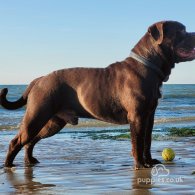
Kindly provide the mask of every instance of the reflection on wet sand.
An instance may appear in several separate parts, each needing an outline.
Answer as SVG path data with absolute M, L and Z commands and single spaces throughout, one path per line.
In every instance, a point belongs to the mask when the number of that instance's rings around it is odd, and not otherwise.
M 147 195 L 152 195 L 152 192 L 148 189 L 152 189 L 153 185 L 152 187 L 151 178 L 152 178 L 151 175 L 151 169 L 143 169 L 145 170 L 140 170 L 138 171 L 134 170 L 133 173 L 134 174 L 132 180 L 132 195 L 138 195 L 142 194 Z
M 151 175 L 151 169 L 145 169 L 137 171 L 135 170 L 133 171 L 134 175 L 132 182 L 132 188 L 135 189 L 150 189 L 152 188 L 151 179 L 152 178 Z
M 178 141 L 153 141 L 152 153 L 157 159 L 161 159 L 161 155 L 160 150 L 168 146 L 175 149 L 176 157 L 174 163 L 170 164 L 164 164 L 170 171 L 169 178 L 182 178 L 181 183 L 173 182 L 158 182 L 158 177 L 151 173 L 151 169 L 140 170 L 138 171 L 133 170 L 133 158 L 128 155 L 131 148 L 129 141 L 122 141 L 101 139 L 92 139 L 88 136 L 81 137 L 76 134 L 59 134 L 49 139 L 44 140 L 38 144 L 35 150 L 35 157 L 38 157 L 40 164 L 32 167 L 25 167 L 23 163 L 23 153 L 21 152 L 15 162 L 17 167 L 11 169 L 7 169 L 2 167 L 9 142 L 16 132 L 5 136 L 1 131 L 0 142 L 0 194 L 4 195 L 19 194 L 37 194 L 42 195 L 49 194 L 53 195 L 76 194 L 119 194 L 138 195 L 142 194 L 146 195 L 167 194 L 168 189 L 170 194 L 186 194 L 186 190 L 190 194 L 194 194 L 194 181 L 195 177 L 193 174 L 195 161 L 194 138 L 183 138 Z M 151 183 L 155 178 L 155 182 Z
M 24 171 L 24 174 L 18 173 L 17 172 L 15 168 L 5 168 L 5 172 L 7 181 L 10 183 L 11 187 L 12 188 L 13 188 L 16 194 L 28 194 L 26 193 L 34 194 L 38 194 L 44 190 L 47 190 L 48 188 L 55 187 L 55 185 L 53 184 L 43 184 L 39 182 L 34 181 L 35 179 L 33 175 L 33 167 L 25 167 L 24 170 L 20 170 L 20 171 Z

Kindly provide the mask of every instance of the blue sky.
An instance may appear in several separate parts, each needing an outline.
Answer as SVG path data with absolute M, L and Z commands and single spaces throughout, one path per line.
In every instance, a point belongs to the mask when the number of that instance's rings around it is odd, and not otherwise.
M 186 25 L 188 31 L 195 31 L 195 10 L 195 0 L 161 0 L 70 0 L 33 0 L 29 1 L 23 0 L 0 0 L 0 84 L 25 84 L 37 77 L 48 73 L 58 69 L 80 66 L 91 67 L 104 67 L 116 61 L 121 61 L 129 55 L 131 49 L 144 34 L 149 26 L 154 23 L 161 20 L 176 20 Z M 191 62 L 177 64 L 172 74 L 168 83 L 195 83 L 195 61 Z

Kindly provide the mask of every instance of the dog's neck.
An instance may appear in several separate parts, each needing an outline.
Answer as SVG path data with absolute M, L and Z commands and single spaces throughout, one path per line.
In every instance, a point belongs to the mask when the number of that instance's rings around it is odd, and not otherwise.
M 136 54 L 137 53 L 131 52 L 130 55 L 130 57 L 136 60 L 144 65 L 148 68 L 152 69 L 157 75 L 158 73 L 158 76 L 164 81 L 162 82 L 166 82 L 168 79 L 164 74 L 159 67 L 154 64 L 147 59 L 141 56 Z
M 132 52 L 136 54 L 138 57 L 137 59 L 130 54 L 130 58 L 131 57 L 143 64 L 146 66 L 148 65 L 146 64 L 153 64 L 149 67 L 157 67 L 152 69 L 154 70 L 155 69 L 157 70 L 154 72 L 158 73 L 159 77 L 161 81 L 166 82 L 169 78 L 170 73 L 171 75 L 171 70 L 174 66 L 174 62 L 171 60 L 171 56 L 165 56 L 164 52 L 162 50 L 159 45 L 158 45 L 146 34 L 135 46 L 132 50 Z M 138 59 L 138 58 L 141 59 L 143 58 L 142 62 L 139 60 Z

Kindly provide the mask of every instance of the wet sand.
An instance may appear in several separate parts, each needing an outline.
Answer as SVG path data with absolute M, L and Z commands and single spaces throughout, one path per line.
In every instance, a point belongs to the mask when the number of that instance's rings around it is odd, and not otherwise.
M 16 131 L 5 132 L 0 132 L 0 194 L 58 194 L 122 194 L 144 195 L 163 194 L 195 194 L 195 174 L 192 174 L 195 169 L 195 137 L 189 137 L 179 138 L 173 141 L 153 141 L 152 146 L 152 152 L 154 157 L 161 160 L 161 151 L 166 147 L 170 147 L 174 149 L 176 153 L 176 159 L 171 163 L 163 163 L 169 171 L 169 176 L 161 173 L 157 175 L 149 169 L 135 171 L 133 168 L 133 159 L 130 155 L 131 146 L 128 140 L 123 141 L 113 140 L 94 140 L 89 137 L 84 137 L 75 135 L 59 134 L 46 140 L 42 140 L 35 148 L 35 156 L 39 159 L 40 163 L 35 166 L 29 167 L 25 166 L 23 162 L 23 151 L 20 152 L 15 161 L 16 167 L 9 169 L 3 167 L 3 163 L 6 153 L 8 147 L 8 143 L 16 133 Z

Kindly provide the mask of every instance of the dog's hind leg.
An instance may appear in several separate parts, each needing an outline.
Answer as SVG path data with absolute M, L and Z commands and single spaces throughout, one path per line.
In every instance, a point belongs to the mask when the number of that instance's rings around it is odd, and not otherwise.
M 73 125 L 77 125 L 78 123 L 78 118 L 74 112 L 72 111 L 68 111 L 64 112 L 63 111 L 59 112 L 47 122 L 47 123 L 35 137 L 31 142 L 26 145 L 25 146 L 25 162 L 28 164 L 32 164 L 39 163 L 39 161 L 34 157 L 33 156 L 33 151 L 35 144 L 39 142 L 42 139 L 50 137 L 54 135 L 60 131 L 67 123 L 69 123 Z
M 39 163 L 39 161 L 34 157 L 33 156 L 33 151 L 35 144 L 39 142 L 42 139 L 50 137 L 54 135 L 60 131 L 66 124 L 65 120 L 62 119 L 56 116 L 54 116 L 54 117 L 47 122 L 47 123 L 41 130 L 34 138 L 31 142 L 26 145 L 25 146 L 25 157 L 24 159 L 27 164 L 32 164 Z
M 13 166 L 13 162 L 16 156 L 23 146 L 27 144 L 33 140 L 34 138 L 49 120 L 52 116 L 53 112 L 49 101 L 48 104 L 43 104 L 45 103 L 44 101 L 38 102 L 41 104 L 36 104 L 38 103 L 33 101 L 29 103 L 32 106 L 27 107 L 27 109 L 25 115 L 21 124 L 19 133 L 17 135 L 10 143 L 9 148 L 5 162 L 5 166 L 9 167 Z

